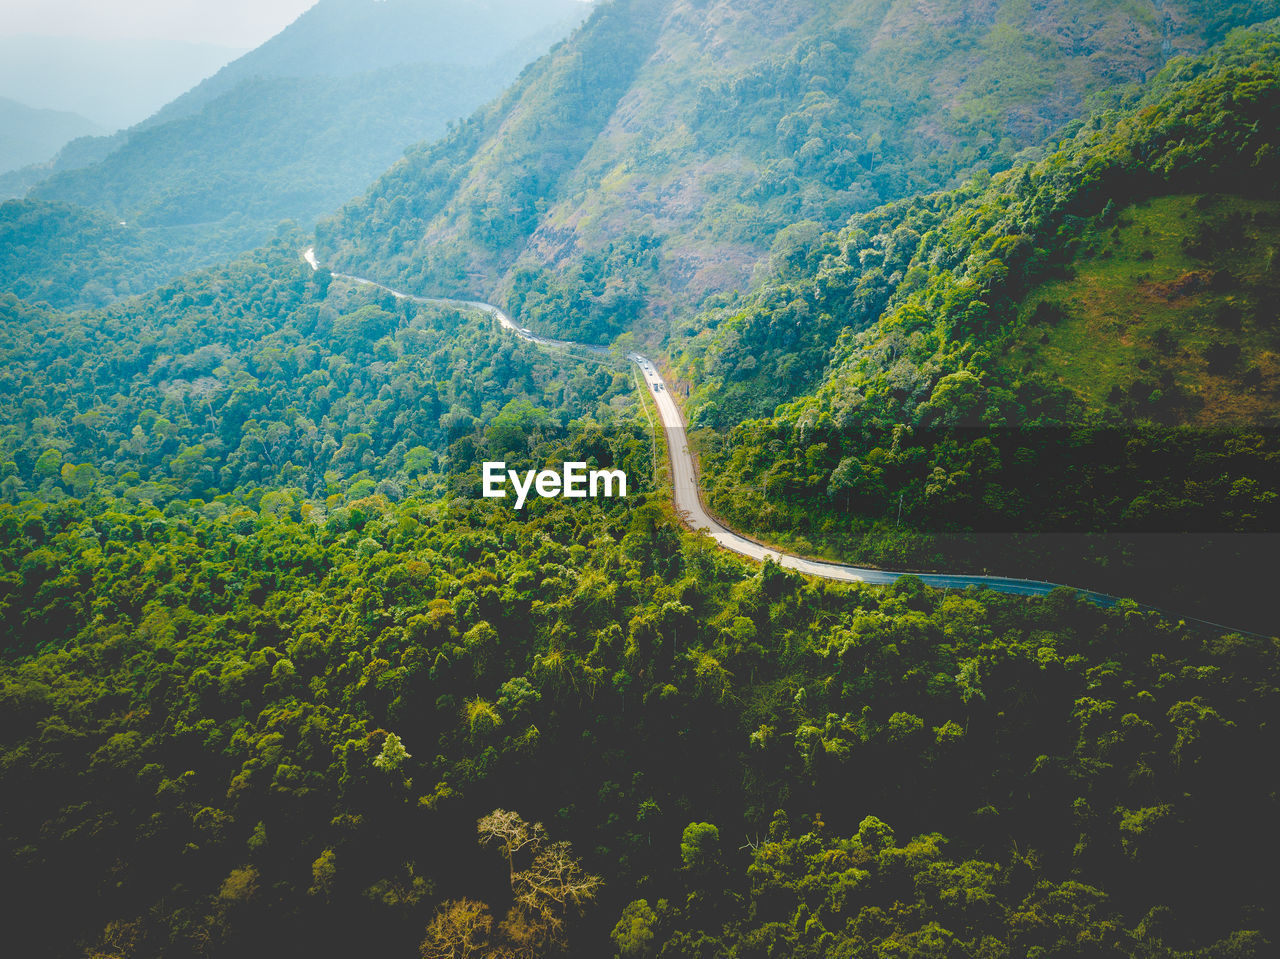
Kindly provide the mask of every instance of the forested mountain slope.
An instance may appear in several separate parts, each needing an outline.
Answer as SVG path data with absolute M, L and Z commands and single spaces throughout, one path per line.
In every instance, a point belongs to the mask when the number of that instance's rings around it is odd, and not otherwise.
M 1280 933 L 1271 886 L 1255 877 L 1280 850 L 1271 754 L 1280 720 L 1280 668 L 1275 641 L 1187 630 L 1124 603 L 1105 612 L 1064 592 L 1042 599 L 931 592 L 909 578 L 888 589 L 806 582 L 770 564 L 756 570 L 679 530 L 649 478 L 653 454 L 629 375 L 531 347 L 484 318 L 416 305 L 312 271 L 297 257 L 297 233 L 259 253 L 95 313 L 71 316 L 0 300 L 0 476 L 0 871 L 13 913 L 6 940 L 25 955 L 266 956 L 289 952 L 442 956 L 463 944 L 524 955 L 900 955 L 907 944 L 1001 957 L 1182 955 L 1205 959 L 1263 959 Z M 534 501 L 521 511 L 479 496 L 478 461 L 490 457 L 524 468 L 576 459 L 624 468 L 633 482 L 626 500 Z M 497 808 L 546 825 L 519 849 L 520 819 L 506 817 L 509 853 L 477 845 L 477 821 Z
M 206 959 L 313 956 L 677 959 L 1269 959 L 1280 942 L 1280 766 L 1280 640 L 1166 618 L 1126 600 L 1104 610 L 1063 589 L 1042 597 L 818 581 L 725 554 L 673 517 L 640 387 L 618 351 L 584 358 L 534 347 L 480 314 L 419 304 L 306 265 L 306 233 L 288 227 L 259 250 L 104 308 L 71 314 L 0 293 L 0 886 L 5 892 L 5 947 L 18 956 Z M 784 524 L 813 543 L 930 556 L 932 528 L 956 528 L 968 561 L 1021 563 L 1044 550 L 1000 553 L 962 526 L 1055 506 L 1050 521 L 1106 523 L 1166 513 L 1185 523 L 1264 525 L 1275 519 L 1274 371 L 1280 34 L 1260 28 L 1169 68 L 1067 133 L 1041 158 L 954 189 L 861 212 L 828 234 L 817 216 L 773 242 L 761 289 L 689 319 L 671 339 L 670 364 L 689 387 L 711 497 L 743 496 L 742 526 L 773 534 Z M 632 83 L 683 35 L 706 39 L 705 63 L 745 59 L 818 8 L 638 0 L 608 4 L 497 106 L 398 166 L 346 221 L 378 228 L 344 251 L 423 287 L 490 222 L 483 259 L 518 261 L 501 203 L 529 203 L 529 236 L 544 236 L 529 183 L 571 184 L 628 114 L 656 116 Z M 523 471 L 578 460 L 627 471 L 627 498 L 499 500 L 482 498 L 478 463 L 495 458 Z M 652 294 L 676 233 L 618 244 L 597 262 L 601 296 L 574 302 L 568 328 L 613 328 L 590 311 Z M 885 4 L 871 42 L 955 11 L 1036 19 L 1066 5 Z M 392 250 L 430 205 L 462 211 L 454 253 L 432 262 Z M 1173 44 L 1216 33 L 1257 6 L 1165 4 Z M 116 224 L 50 203 L 63 235 L 105 236 Z M 753 208 L 777 217 L 833 188 L 791 186 Z M 1134 555 L 1115 539 L 1099 547 L 1115 591 Z M 4 207 L 6 236 L 37 239 L 22 204 Z M 1113 473 L 1094 440 L 1120 447 L 1140 468 Z M 954 176 L 988 153 L 979 136 L 973 156 L 927 161 Z M 914 175 L 907 152 L 867 168 Z M 919 49 L 945 60 L 953 24 Z M 38 251 L 50 272 L 76 265 L 49 246 Z M 1105 23 L 1121 6 L 1073 4 Z M 452 169 L 445 157 L 462 142 L 475 156 Z M 1257 595 L 1274 596 L 1272 552 Z M 630 204 L 625 176 L 602 191 Z M 1069 91 L 1069 60 L 1047 59 Z
M 465 945 L 526 955 L 899 955 L 907 945 L 1000 957 L 1182 955 L 1205 959 L 1263 959 L 1280 930 L 1263 866 L 1280 852 L 1274 766 L 1280 672 L 1275 641 L 1190 631 L 1124 604 L 1105 612 L 1064 592 L 1042 599 L 930 592 L 909 578 L 888 589 L 805 582 L 771 564 L 755 570 L 678 530 L 648 481 L 652 453 L 624 375 L 531 349 L 485 320 L 419 307 L 310 272 L 289 236 L 274 249 L 99 313 L 68 317 L 5 301 L 0 556 L 0 876 L 10 893 L 9 943 L 25 955 L 266 956 L 289 952 L 440 956 Z M 536 501 L 521 512 L 479 497 L 476 460 L 495 455 L 524 467 L 578 458 L 624 467 L 635 483 L 626 501 Z M 477 821 L 498 807 L 547 825 L 519 849 L 520 820 L 506 817 L 509 852 L 477 846 Z
M 109 136 L 84 136 L 78 137 L 65 144 L 56 154 L 43 162 L 33 163 L 0 175 L 0 200 L 19 199 L 25 197 L 32 187 L 58 172 L 78 169 L 95 163 L 109 155 L 118 143 L 117 135 Z
M 394 499 L 475 467 L 490 432 L 496 458 L 526 455 L 530 443 L 612 421 L 619 396 L 625 406 L 634 390 L 631 376 L 606 364 L 569 364 L 505 333 L 487 316 L 431 309 L 314 274 L 296 253 L 303 237 L 296 233 L 214 271 L 198 273 L 107 309 L 69 315 L 0 297 L 0 491 L 11 502 L 31 496 L 56 499 L 98 491 L 162 506 L 171 502 L 258 499 L 266 493 L 291 509 L 319 510 L 375 491 Z
M 883 561 L 1006 563 L 1023 555 L 1005 540 L 956 542 L 945 555 L 914 534 L 974 531 L 1255 533 L 1280 529 L 1276 498 L 1280 404 L 1277 249 L 1280 245 L 1277 146 L 1280 141 L 1280 35 L 1262 28 L 1238 33 L 1204 58 L 1176 61 L 1128 105 L 1079 125 L 1046 159 L 948 192 L 884 207 L 821 239 L 776 251 L 776 276 L 757 293 L 698 318 L 673 339 L 680 375 L 691 385 L 690 416 L 703 428 L 712 505 L 764 534 L 800 535 L 812 547 Z M 1222 600 L 1220 577 L 1245 575 L 1232 593 L 1255 593 L 1264 567 L 1253 553 L 1223 566 L 1199 540 L 1181 564 L 1159 537 L 1128 561 L 1167 581 L 1204 584 L 1203 595 Z M 1084 549 L 1111 565 L 1125 549 L 1100 543 Z
M 570 31 L 590 7 L 572 0 L 480 0 L 462 5 L 434 0 L 324 0 L 274 39 L 234 62 L 147 121 L 100 144 L 78 143 L 74 148 L 90 162 L 54 161 L 52 174 L 30 190 L 30 199 L 82 205 L 155 233 L 165 250 L 166 275 L 221 260 L 270 239 L 282 219 L 308 225 L 364 189 L 414 142 L 443 136 L 449 122 L 463 117 L 504 89 L 529 62 Z M 103 286 L 130 285 L 137 278 L 126 273 L 102 275 Z M 95 298 L 63 298 L 56 305 L 93 306 Z M 139 273 L 150 273 L 154 264 L 139 262 Z
M 174 266 L 170 261 L 171 251 L 164 243 L 164 231 L 148 231 L 91 209 L 63 204 L 11 200 L 0 203 L 0 273 L 5 291 L 29 302 L 84 307 L 100 306 L 127 295 L 150 291 L 170 277 Z
M 644 502 L 541 507 L 525 517 L 491 503 L 362 497 L 320 519 L 264 502 L 216 517 L 179 501 L 163 509 L 97 495 L 0 509 L 0 554 L 6 566 L 5 660 L 0 667 L 0 871 L 10 892 L 9 942 L 25 955 L 266 956 L 299 949 L 314 954 L 438 955 L 418 943 L 522 944 L 526 956 L 581 955 L 752 956 L 903 955 L 905 941 L 942 955 L 1126 957 L 1136 955 L 1263 959 L 1279 933 L 1266 865 L 1278 851 L 1275 765 L 1256 761 L 1274 750 L 1280 680 L 1274 641 L 1196 635 L 1129 610 L 1102 611 L 1060 595 L 1043 600 L 933 593 L 908 580 L 888 590 L 801 582 L 774 567 L 755 572 L 671 528 Z M 543 824 L 605 887 L 579 900 L 514 900 L 535 864 L 530 851 L 513 853 L 513 884 L 501 848 L 479 848 L 475 822 L 498 806 Z M 548 884 L 544 895 L 561 898 L 572 873 Z M 63 896 L 78 908 L 49 914 Z
M 840 225 L 851 213 L 952 183 L 979 169 L 1003 169 L 1025 148 L 1039 146 L 1063 121 L 1080 114 L 1088 93 L 1153 75 L 1169 55 L 1200 50 L 1231 26 L 1280 12 L 1275 4 L 1012 2 L 919 4 L 905 0 L 808 0 L 782 5 L 762 0 L 613 0 L 575 38 L 529 72 L 512 91 L 439 143 L 417 149 L 318 234 L 326 260 L 418 290 L 495 296 L 531 324 L 588 339 L 612 335 L 648 313 L 687 308 L 712 291 L 743 287 L 782 226 L 811 221 L 819 228 Z

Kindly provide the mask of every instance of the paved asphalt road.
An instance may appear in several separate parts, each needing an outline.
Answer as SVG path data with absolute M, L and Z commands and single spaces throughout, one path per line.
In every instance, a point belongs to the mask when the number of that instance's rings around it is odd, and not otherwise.
M 693 456 L 690 451 L 681 413 L 653 363 L 639 354 L 632 354 L 629 359 L 638 364 L 654 398 L 666 432 L 672 467 L 673 498 L 676 509 L 693 529 L 706 531 L 721 546 L 759 561 L 770 557 L 784 567 L 810 575 L 837 580 L 888 585 L 906 573 L 873 569 L 802 558 L 767 547 L 730 530 L 707 513 L 699 495 Z M 1023 595 L 1044 595 L 1059 585 L 1040 581 L 962 574 L 915 574 L 932 587 L 962 589 L 971 585 Z M 1117 601 L 1117 597 L 1085 591 L 1079 591 L 1095 602 L 1108 606 Z
M 962 589 L 972 586 L 1026 596 L 1044 595 L 1063 585 L 1035 580 L 978 575 L 938 573 L 912 573 L 873 569 L 803 558 L 762 545 L 727 528 L 707 513 L 699 496 L 693 456 L 689 448 L 683 418 L 655 365 L 646 357 L 633 353 L 628 356 L 640 369 L 657 406 L 666 434 L 671 460 L 674 507 L 693 530 L 704 530 L 722 547 L 759 561 L 770 557 L 785 568 L 828 579 L 882 585 L 890 584 L 905 575 L 916 575 L 929 586 L 941 589 Z M 381 289 L 396 297 L 422 303 L 475 309 L 496 318 L 505 329 L 528 341 L 542 346 L 603 354 L 608 352 L 601 346 L 544 338 L 516 324 L 503 310 L 479 301 L 423 297 L 402 293 L 368 279 L 333 272 L 335 278 Z M 1115 604 L 1121 597 L 1070 587 L 1089 600 L 1105 608 Z M 308 249 L 303 256 L 313 269 L 320 268 L 313 249 Z M 1230 627 L 1182 617 L 1187 621 L 1225 631 Z M 1173 615 L 1144 605 L 1140 608 Z

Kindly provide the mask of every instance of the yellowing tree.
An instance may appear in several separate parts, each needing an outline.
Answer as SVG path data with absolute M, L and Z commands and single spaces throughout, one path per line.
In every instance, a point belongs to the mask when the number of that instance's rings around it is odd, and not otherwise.
M 493 920 L 487 905 L 475 900 L 463 899 L 443 903 L 428 926 L 420 948 L 423 959 L 466 959 L 483 954 L 492 954 L 489 943 Z

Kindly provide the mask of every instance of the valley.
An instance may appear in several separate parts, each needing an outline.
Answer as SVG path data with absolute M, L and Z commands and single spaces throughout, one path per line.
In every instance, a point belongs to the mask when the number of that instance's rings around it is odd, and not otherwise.
M 287 955 L 509 959 L 1266 959 L 1280 942 L 1280 770 L 1280 648 L 1273 583 L 1280 528 L 1280 4 L 1273 0 L 594 0 L 318 0 L 287 27 L 126 132 L 71 142 L 52 160 L 0 177 L 21 198 L 0 204 L 0 867 L 7 951 L 30 957 L 222 959 Z
M 757 562 L 774 561 L 779 567 L 824 579 L 887 586 L 908 575 L 931 588 L 945 590 L 974 588 L 1025 596 L 1043 596 L 1057 589 L 1070 591 L 1104 608 L 1119 602 L 1120 597 L 1037 580 L 960 573 L 906 572 L 869 568 L 815 560 L 779 551 L 730 529 L 707 512 L 698 480 L 699 470 L 686 433 L 684 417 L 652 360 L 633 352 L 626 358 L 637 366 L 650 390 L 665 436 L 671 470 L 670 484 L 673 507 L 683 523 L 695 532 L 706 532 L 719 546 Z M 366 278 L 334 273 L 336 279 L 379 288 L 399 299 L 409 299 L 426 304 L 475 309 L 496 319 L 504 330 L 528 342 L 560 352 L 596 352 L 604 355 L 598 346 L 542 337 L 516 324 L 505 312 L 493 305 L 480 302 L 424 297 L 393 290 Z M 314 271 L 321 269 L 313 248 L 308 248 L 302 256 Z M 1181 621 L 1212 629 L 1230 629 L 1222 625 L 1184 617 Z M 524 503 L 523 493 L 516 502 L 517 510 Z M 1161 613 L 1150 606 L 1146 610 Z

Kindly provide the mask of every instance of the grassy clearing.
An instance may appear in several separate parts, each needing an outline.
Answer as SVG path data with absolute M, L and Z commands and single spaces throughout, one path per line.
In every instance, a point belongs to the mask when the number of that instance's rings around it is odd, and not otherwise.
M 1039 371 L 1097 406 L 1115 405 L 1133 413 L 1202 424 L 1273 420 L 1280 395 L 1280 203 L 1224 196 L 1172 196 L 1132 205 L 1082 236 L 1074 259 L 1060 276 L 1034 289 L 1024 302 L 1003 363 L 1017 373 Z

